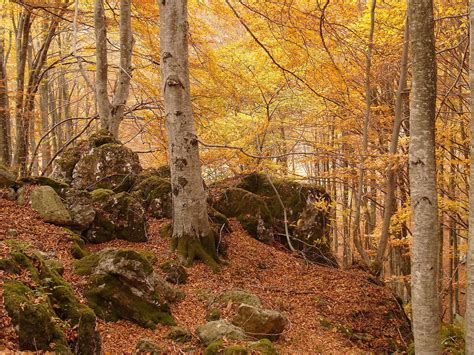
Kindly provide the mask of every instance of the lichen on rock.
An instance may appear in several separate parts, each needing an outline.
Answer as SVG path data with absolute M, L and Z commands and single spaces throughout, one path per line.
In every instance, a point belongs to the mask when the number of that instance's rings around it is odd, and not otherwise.
M 90 276 L 88 282 L 85 293 L 89 303 L 98 316 L 106 320 L 113 321 L 120 319 L 127 319 L 147 328 L 154 328 L 157 324 L 172 325 L 176 324 L 169 312 L 168 302 L 175 301 L 178 294 L 173 288 L 157 276 L 147 258 L 134 250 L 109 248 L 83 258 L 75 262 L 75 269 L 78 274 Z
M 85 234 L 85 238 L 92 243 L 100 243 L 116 239 L 121 239 L 136 242 L 142 242 L 147 240 L 147 236 L 146 232 L 147 224 L 146 214 L 142 205 L 138 199 L 125 191 L 117 194 L 109 193 L 110 190 L 95 190 L 92 194 L 95 204 L 95 218 L 90 227 Z
M 33 189 L 30 198 L 30 203 L 32 208 L 37 211 L 44 221 L 60 225 L 68 225 L 72 223 L 72 220 L 70 215 L 59 196 L 53 188 L 49 186 L 40 186 Z

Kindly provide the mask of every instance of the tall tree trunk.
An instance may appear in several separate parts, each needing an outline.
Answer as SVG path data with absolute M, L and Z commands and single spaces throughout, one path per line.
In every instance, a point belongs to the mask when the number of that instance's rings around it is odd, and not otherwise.
M 439 240 L 438 227 L 438 202 L 436 184 L 435 131 L 436 87 L 436 65 L 435 50 L 433 4 L 432 0 L 409 0 L 409 23 L 411 43 L 413 53 L 412 78 L 412 95 L 410 105 L 410 129 L 409 166 L 412 215 L 413 222 L 412 289 L 413 325 L 415 345 L 415 351 L 420 354 L 440 354 L 440 316 L 438 294 Z
M 370 265 L 370 259 L 362 244 L 360 227 L 361 211 L 361 207 L 363 204 L 364 195 L 363 193 L 364 189 L 365 165 L 366 156 L 368 152 L 368 142 L 369 126 L 371 114 L 372 97 L 371 82 L 371 69 L 373 45 L 373 40 L 375 24 L 375 14 L 376 0 L 372 0 L 370 10 L 370 17 L 371 17 L 369 33 L 369 41 L 367 54 L 366 71 L 366 86 L 365 90 L 366 110 L 363 125 L 363 132 L 362 153 L 361 160 L 359 164 L 359 172 L 357 188 L 357 194 L 355 202 L 355 211 L 353 229 L 353 236 L 354 244 L 365 265 Z
M 48 100 L 49 95 L 48 82 L 48 77 L 45 77 L 43 82 L 40 87 L 39 91 L 40 97 L 40 104 L 41 126 L 41 131 L 42 135 L 46 135 L 50 127 L 49 122 L 49 104 Z M 46 138 L 42 144 L 41 153 L 41 162 L 42 170 L 49 166 L 48 165 L 51 158 L 51 149 L 50 138 Z M 48 169 L 46 173 L 49 173 Z
M 101 129 L 109 129 L 109 123 L 111 119 L 111 106 L 108 94 L 108 67 L 107 44 L 107 31 L 104 6 L 103 0 L 94 0 L 94 20 L 96 43 L 96 99 L 98 112 L 100 120 Z
M 0 26 L 0 162 L 10 167 L 11 162 L 11 143 L 10 120 L 8 89 L 8 82 L 5 51 L 5 40 L 4 36 L 5 30 Z
M 188 39 L 187 0 L 164 1 L 160 0 L 160 34 L 162 89 L 164 99 L 166 119 L 166 126 L 168 134 L 172 190 L 173 198 L 173 248 L 177 250 L 180 260 L 190 263 L 197 257 L 216 269 L 217 256 L 214 237 L 208 219 L 206 195 L 202 178 L 198 144 L 191 102 L 188 59 Z
M 381 235 L 378 247 L 375 264 L 375 273 L 379 275 L 383 267 L 384 258 L 388 243 L 391 218 L 394 212 L 396 183 L 396 170 L 393 163 L 389 162 L 387 169 L 386 192 L 384 199 L 384 211 L 382 224 Z M 409 45 L 408 17 L 405 24 L 404 37 L 404 42 L 401 61 L 400 75 L 396 97 L 393 127 L 389 151 L 390 156 L 395 155 L 397 151 L 401 125 L 404 117 L 403 110 L 403 95 L 406 93 L 407 85 L 408 59 Z
M 471 128 L 470 155 L 471 153 L 470 160 L 471 165 L 470 174 L 469 211 L 469 226 L 468 241 L 467 262 L 466 266 L 467 276 L 466 293 L 467 291 L 466 302 L 466 310 L 465 319 L 466 335 L 465 333 L 466 343 L 465 348 L 466 354 L 474 354 L 474 167 L 474 93 L 474 1 L 470 1 L 470 69 L 469 74 L 471 93 L 470 99 L 471 113 L 470 130 Z
M 16 49 L 17 67 L 15 106 L 15 122 L 16 132 L 15 153 L 13 159 L 13 164 L 16 170 L 18 170 L 20 158 L 19 156 L 20 152 L 24 151 L 26 147 L 20 147 L 20 145 L 26 145 L 28 137 L 26 137 L 26 143 L 24 137 L 22 137 L 22 133 L 24 133 L 24 127 L 25 121 L 23 113 L 25 82 L 25 76 L 27 56 L 27 51 L 30 34 L 31 22 L 32 21 L 30 12 L 22 12 L 19 17 L 18 26 L 16 34 Z
M 94 0 L 94 18 L 96 41 L 96 97 L 99 115 L 102 129 L 107 129 L 116 137 L 118 137 L 120 124 L 123 120 L 125 109 L 129 94 L 132 74 L 132 56 L 133 40 L 131 24 L 131 0 L 120 0 L 120 18 L 119 22 L 120 38 L 120 64 L 117 81 L 114 92 L 112 102 L 109 101 L 108 89 L 107 30 L 103 0 Z
M 128 100 L 132 75 L 132 58 L 133 40 L 131 22 L 131 0 L 120 0 L 120 21 L 119 25 L 120 35 L 120 66 L 118 76 L 118 81 L 112 102 L 112 114 L 110 126 L 111 131 L 115 137 L 118 137 L 120 123 L 121 123 L 124 117 L 125 106 Z

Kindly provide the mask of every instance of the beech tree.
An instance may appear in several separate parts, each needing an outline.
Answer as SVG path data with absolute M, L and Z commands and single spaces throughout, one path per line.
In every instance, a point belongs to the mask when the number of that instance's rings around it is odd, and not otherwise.
M 195 258 L 199 258 L 212 267 L 216 268 L 217 255 L 214 236 L 208 218 L 206 194 L 201 174 L 201 167 L 197 137 L 191 101 L 188 56 L 188 35 L 187 0 L 180 0 L 170 1 L 160 0 L 160 33 L 162 90 L 164 101 L 168 139 L 173 201 L 173 237 L 172 248 L 176 250 L 181 261 L 190 264 Z
M 469 75 L 471 106 L 471 116 L 470 127 L 471 131 L 470 154 L 470 164 L 471 162 L 470 177 L 469 206 L 469 225 L 468 240 L 467 263 L 466 267 L 467 275 L 466 295 L 465 334 L 465 348 L 466 354 L 474 354 L 474 137 L 474 52 L 474 2 L 470 1 L 470 68 Z
M 120 61 L 114 93 L 111 101 L 109 97 L 108 88 L 108 67 L 107 40 L 107 30 L 103 0 L 94 0 L 94 19 L 96 42 L 96 97 L 99 117 L 101 124 L 101 128 L 109 130 L 116 137 L 118 137 L 120 123 L 122 122 L 124 116 L 125 106 L 127 102 L 129 94 L 132 75 L 132 58 L 133 38 L 131 24 L 131 0 L 120 0 L 120 18 L 119 22 L 120 42 Z
M 438 226 L 438 202 L 436 180 L 435 139 L 436 87 L 436 68 L 433 5 L 432 0 L 409 0 L 409 18 L 410 40 L 413 54 L 412 73 L 412 95 L 410 103 L 410 124 L 409 173 L 411 196 L 413 245 L 412 252 L 412 293 L 413 327 L 416 352 L 420 354 L 440 354 L 440 305 L 438 297 L 439 239 Z
M 9 166 L 11 162 L 11 144 L 10 121 L 8 90 L 8 80 L 6 66 L 7 62 L 5 52 L 5 30 L 0 26 L 0 161 L 6 165 Z

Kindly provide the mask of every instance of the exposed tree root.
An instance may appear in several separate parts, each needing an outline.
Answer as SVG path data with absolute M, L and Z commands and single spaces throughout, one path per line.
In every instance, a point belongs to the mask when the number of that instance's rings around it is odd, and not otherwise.
M 172 242 L 172 250 L 177 252 L 178 258 L 180 262 L 187 266 L 193 265 L 194 260 L 198 259 L 208 266 L 216 273 L 220 271 L 219 265 L 221 262 L 217 254 L 214 236 L 212 235 L 205 237 L 199 237 L 190 235 L 186 236 L 173 237 Z

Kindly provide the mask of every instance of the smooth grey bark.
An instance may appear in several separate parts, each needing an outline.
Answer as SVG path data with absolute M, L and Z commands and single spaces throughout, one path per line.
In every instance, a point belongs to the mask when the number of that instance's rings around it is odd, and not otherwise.
M 381 234 L 375 262 L 375 273 L 379 275 L 383 267 L 383 263 L 387 248 L 391 221 L 395 208 L 396 175 L 397 171 L 394 166 L 393 162 L 389 162 L 387 167 L 386 190 L 384 198 L 384 211 L 382 223 Z M 388 153 L 392 156 L 397 153 L 401 125 L 403 121 L 403 97 L 406 92 L 407 88 L 408 58 L 409 46 L 409 27 L 408 17 L 405 24 L 404 37 L 404 43 L 402 53 L 400 75 L 396 96 L 394 118 L 391 140 Z
M 470 180 L 469 203 L 469 220 L 468 245 L 466 271 L 467 271 L 466 296 L 466 303 L 465 326 L 466 330 L 465 337 L 466 342 L 465 351 L 468 355 L 474 354 L 474 137 L 474 52 L 474 1 L 470 1 L 470 59 L 469 80 L 471 91 L 470 95 L 471 117 L 470 128 L 471 132 L 470 151 Z
M 434 28 L 433 5 L 432 0 L 409 0 L 408 10 L 409 16 L 410 41 L 413 55 L 412 72 L 412 94 L 410 104 L 410 130 L 409 163 L 410 193 L 411 197 L 413 242 L 412 253 L 412 295 L 413 327 L 416 354 L 440 354 L 440 306 L 438 296 L 439 241 L 438 206 L 436 179 L 435 138 L 436 84 L 436 65 Z
M 108 66 L 107 43 L 107 30 L 103 0 L 94 0 L 94 19 L 96 42 L 96 99 L 101 128 L 109 130 L 116 137 L 118 137 L 120 123 L 122 122 L 124 115 L 125 107 L 129 94 L 132 75 L 132 60 L 133 38 L 131 24 L 131 0 L 120 0 L 120 18 L 119 22 L 120 40 L 120 66 L 118 70 L 118 76 L 113 95 L 112 102 L 109 98 L 108 87 Z
M 201 174 L 201 167 L 197 137 L 191 102 L 188 57 L 188 38 L 187 1 L 183 0 L 167 1 L 159 0 L 160 14 L 160 33 L 162 90 L 164 101 L 169 147 L 169 153 L 173 202 L 173 248 L 177 250 L 179 258 L 187 263 L 191 263 L 195 258 L 199 258 L 216 269 L 217 252 L 216 253 L 214 236 L 208 220 L 206 194 Z

